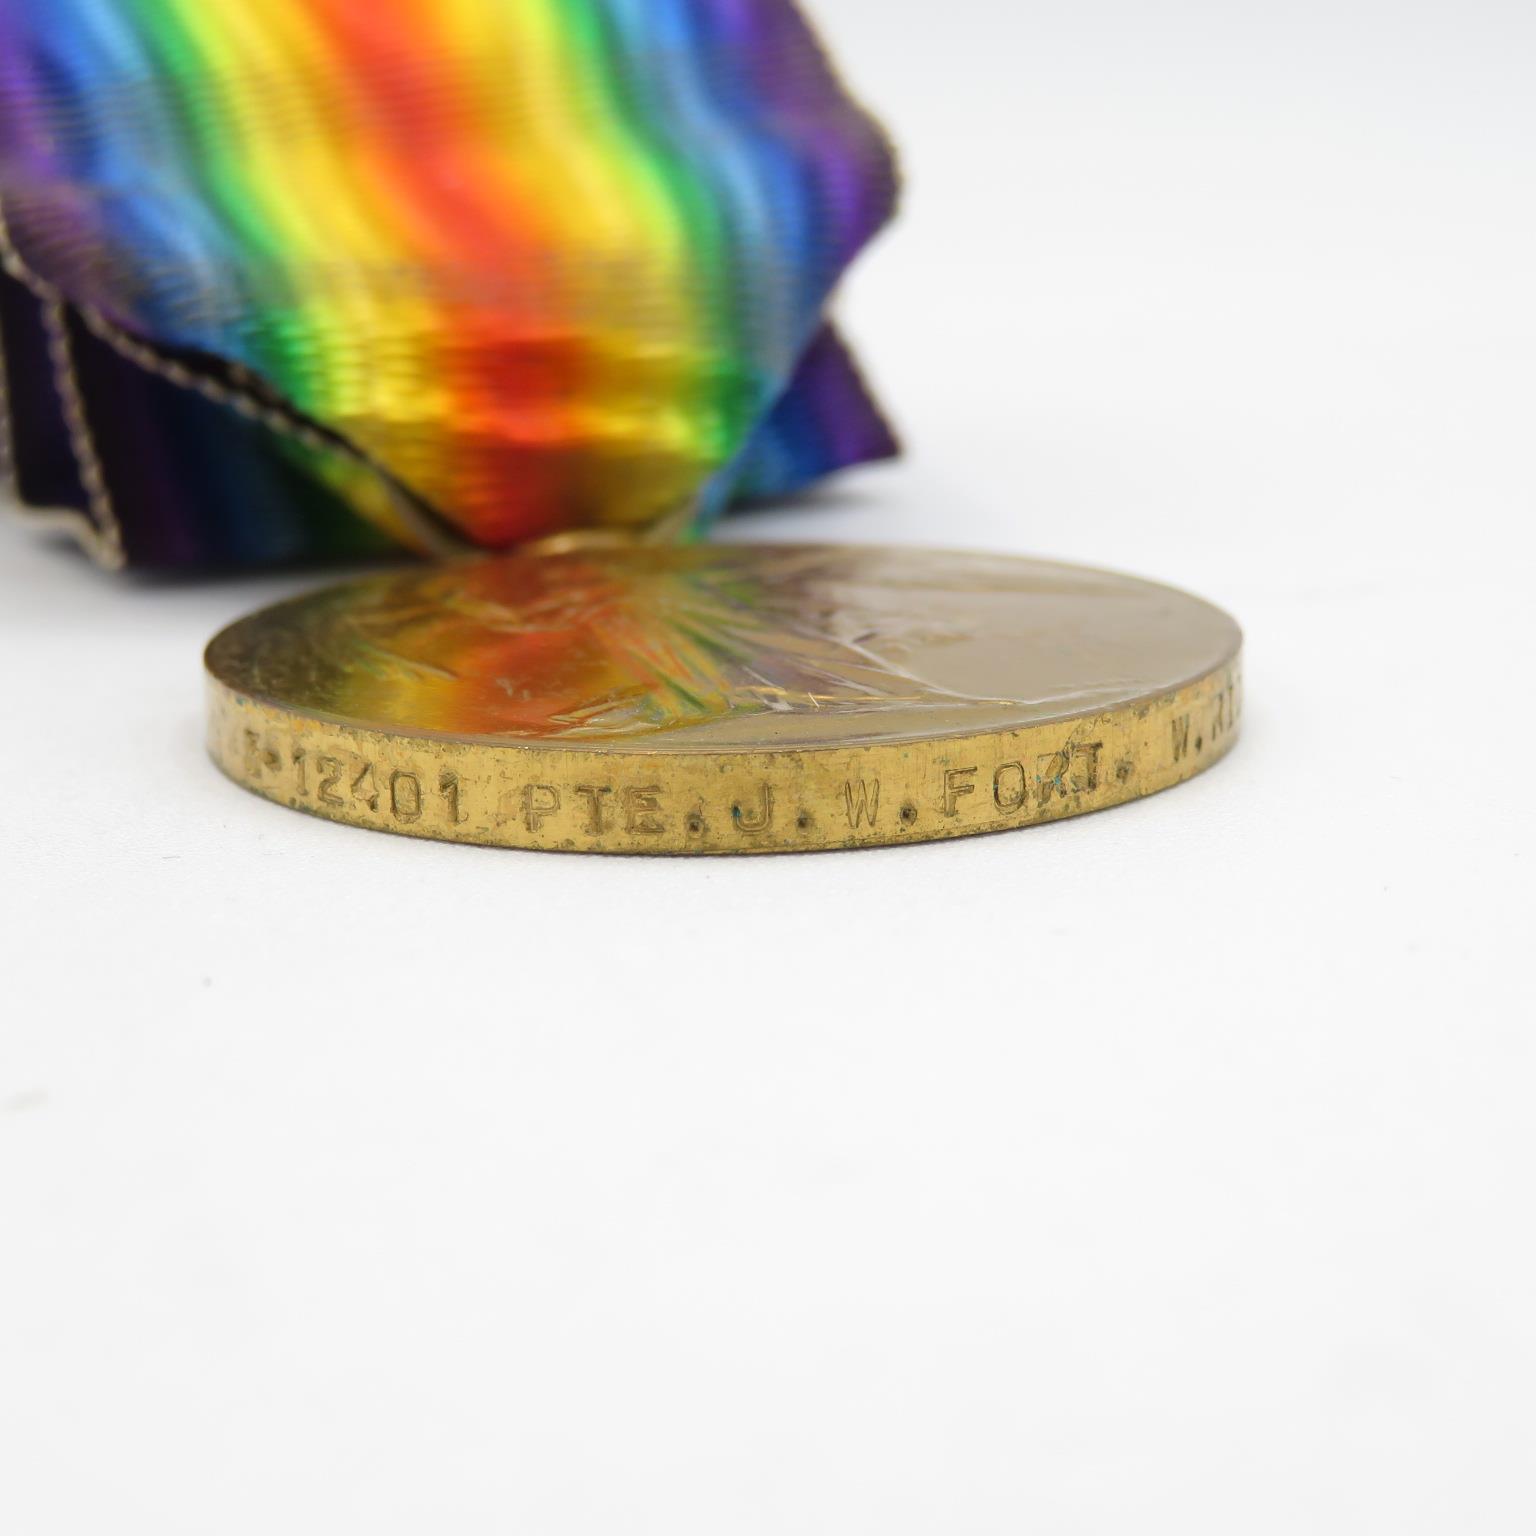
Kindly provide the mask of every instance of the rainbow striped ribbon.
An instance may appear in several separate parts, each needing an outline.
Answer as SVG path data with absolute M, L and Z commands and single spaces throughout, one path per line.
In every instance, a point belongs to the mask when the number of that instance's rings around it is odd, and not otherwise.
M 840 467 L 892 454 L 892 437 L 825 314 L 834 285 L 893 209 L 897 181 L 886 137 L 849 98 L 792 0 L 0 0 L 0 332 L 13 479 L 22 502 L 72 515 L 102 559 L 160 566 L 239 564 L 347 555 L 397 544 L 425 551 L 498 546 L 577 527 L 645 527 L 685 515 L 696 527 L 736 500 L 784 494 Z

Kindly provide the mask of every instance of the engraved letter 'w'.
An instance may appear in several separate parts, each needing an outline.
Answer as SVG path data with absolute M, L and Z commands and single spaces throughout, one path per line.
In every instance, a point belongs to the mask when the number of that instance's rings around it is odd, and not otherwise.
M 856 784 L 852 781 L 845 783 L 845 797 L 850 828 L 856 830 L 863 819 L 873 828 L 878 818 L 880 784 L 878 780 L 861 781 Z
M 1173 758 L 1175 762 L 1180 761 L 1187 754 L 1190 723 L 1190 717 L 1186 714 L 1175 718 L 1171 722 Z

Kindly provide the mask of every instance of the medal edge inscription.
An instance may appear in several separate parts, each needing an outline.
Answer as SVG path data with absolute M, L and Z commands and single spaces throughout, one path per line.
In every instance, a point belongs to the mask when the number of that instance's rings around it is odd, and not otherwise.
M 1108 808 L 1179 784 L 1221 759 L 1237 739 L 1242 709 L 1241 650 L 1193 682 L 1109 710 L 979 734 L 850 746 L 631 752 L 420 737 L 333 722 L 253 698 L 209 675 L 208 747 L 215 764 L 233 781 L 270 801 L 344 824 L 443 841 L 552 851 L 689 854 L 813 851 L 929 841 L 1014 829 Z

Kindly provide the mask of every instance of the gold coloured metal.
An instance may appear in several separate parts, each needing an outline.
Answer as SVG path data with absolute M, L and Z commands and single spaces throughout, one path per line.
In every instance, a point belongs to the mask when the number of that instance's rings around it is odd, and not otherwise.
M 1240 631 L 1227 615 L 1188 594 L 1119 574 L 1008 557 L 859 546 L 631 544 L 481 560 L 365 578 L 271 608 L 230 626 L 208 648 L 210 753 L 230 778 L 270 800 L 340 822 L 423 837 L 515 847 L 625 853 L 731 853 L 853 848 L 999 831 L 1104 808 L 1178 784 L 1218 760 L 1234 743 L 1241 711 Z

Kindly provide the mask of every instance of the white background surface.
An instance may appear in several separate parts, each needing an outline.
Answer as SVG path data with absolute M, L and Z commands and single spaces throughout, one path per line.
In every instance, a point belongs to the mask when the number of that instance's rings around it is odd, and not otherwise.
M 1226 764 L 1172 795 L 1028 833 L 884 853 L 730 862 L 579 860 L 400 841 L 307 820 L 238 793 L 201 756 L 199 649 L 213 629 L 306 578 L 180 585 L 107 577 L 12 521 L 0 528 L 0 1520 L 6 1533 L 722 1533 L 1529 1532 L 1536 1524 L 1536 1251 L 1533 1247 L 1531 520 L 1536 500 L 1536 15 L 1527 3 L 1074 4 L 821 0 L 821 15 L 855 82 L 895 125 L 912 175 L 907 219 L 856 275 L 846 313 L 913 449 L 904 466 L 847 480 L 818 505 L 734 525 L 731 535 L 945 543 L 1055 554 L 1171 579 L 1229 606 L 1249 632 L 1246 738 Z

